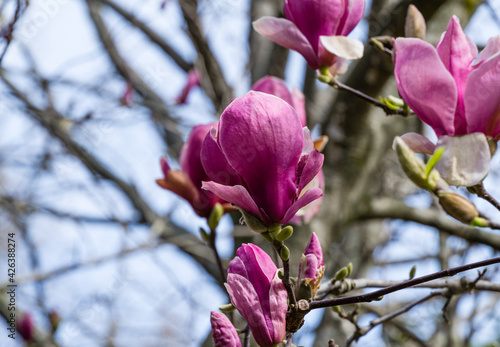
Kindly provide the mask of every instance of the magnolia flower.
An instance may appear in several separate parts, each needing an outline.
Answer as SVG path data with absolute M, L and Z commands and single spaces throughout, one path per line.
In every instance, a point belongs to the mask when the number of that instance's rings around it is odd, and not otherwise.
M 180 154 L 180 165 L 182 170 L 171 170 L 166 158 L 162 158 L 160 164 L 165 178 L 156 180 L 157 184 L 163 188 L 171 191 L 183 198 L 190 203 L 196 213 L 202 217 L 208 217 L 212 209 L 217 202 L 221 203 L 225 202 L 205 189 L 201 189 L 203 181 L 209 179 L 201 163 L 200 154 L 203 141 L 212 126 L 216 125 L 216 123 L 211 124 L 199 125 L 194 127 L 187 141 L 183 147 Z
M 241 342 L 239 338 L 235 328 L 227 318 L 224 314 L 217 312 L 212 311 L 210 320 L 211 324 L 212 336 L 214 341 L 215 347 L 241 347 Z
M 252 91 L 234 100 L 221 115 L 218 130 L 214 129 L 206 136 L 201 153 L 201 159 L 206 172 L 212 182 L 203 182 L 203 187 L 221 198 L 239 207 L 246 216 L 250 215 L 261 222 L 263 226 L 268 227 L 275 223 L 285 224 L 293 218 L 299 209 L 323 196 L 321 188 L 304 189 L 320 170 L 323 162 L 323 155 L 314 149 L 310 135 L 305 136 L 298 117 L 294 109 L 280 98 L 264 93 Z M 252 229 L 261 232 L 267 229 L 256 229 Z
M 258 91 L 269 94 L 274 95 L 284 100 L 294 108 L 298 115 L 302 125 L 304 128 L 306 125 L 306 120 L 305 99 L 304 95 L 300 90 L 296 88 L 292 88 L 292 92 L 290 92 L 284 81 L 276 77 L 272 76 L 265 76 L 254 83 L 251 89 L 255 91 Z
M 299 266 L 298 281 L 299 286 L 306 284 L 311 288 L 312 294 L 312 298 L 314 297 L 317 290 L 319 288 L 320 282 L 323 277 L 325 269 L 323 258 L 323 254 L 319 240 L 314 232 L 313 232 L 309 243 L 301 259 Z
M 23 315 L 22 315 L 17 325 L 17 329 L 19 333 L 23 338 L 26 341 L 30 341 L 33 339 L 34 335 L 35 329 L 32 317 L 30 312 L 27 312 Z
M 264 36 L 280 45 L 299 52 L 313 69 L 318 69 L 322 67 L 332 67 L 339 74 L 346 70 L 346 60 L 359 59 L 363 54 L 363 43 L 346 37 L 362 19 L 365 5 L 364 0 L 284 0 L 284 11 L 286 18 L 263 17 L 253 23 L 254 29 Z
M 199 71 L 194 68 L 188 72 L 187 76 L 187 80 L 186 84 L 182 90 L 180 94 L 176 99 L 176 103 L 177 105 L 186 103 L 188 95 L 193 88 L 200 85 L 200 81 L 201 77 Z
M 402 137 L 414 151 L 431 155 L 437 147 L 446 146 L 443 156 L 436 166 L 442 177 L 450 184 L 458 186 L 471 186 L 477 184 L 487 175 L 491 156 L 486 136 L 498 139 L 500 132 L 500 44 L 500 36 L 490 39 L 485 48 L 479 55 L 476 47 L 464 33 L 457 17 L 452 17 L 446 31 L 435 48 L 423 40 L 412 38 L 399 38 L 395 40 L 395 73 L 397 85 L 401 96 L 422 121 L 431 126 L 438 137 L 437 146 L 419 134 L 409 133 Z
M 287 293 L 282 281 L 278 276 L 278 270 L 269 256 L 260 248 L 252 244 L 243 244 L 237 251 L 237 255 L 229 264 L 226 287 L 230 296 L 232 303 L 247 322 L 257 343 L 262 347 L 270 347 L 283 341 L 286 330 Z

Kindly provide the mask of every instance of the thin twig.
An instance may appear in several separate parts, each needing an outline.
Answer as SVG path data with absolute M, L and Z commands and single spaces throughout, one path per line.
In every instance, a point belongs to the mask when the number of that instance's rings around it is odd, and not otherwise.
M 244 338 L 243 347 L 250 347 L 250 329 L 248 323 L 244 331 Z
M 477 196 L 487 201 L 492 205 L 498 210 L 500 211 L 500 204 L 497 200 L 487 193 L 482 182 L 480 182 L 480 183 L 472 187 L 471 187 Z
M 292 345 L 293 337 L 293 333 L 291 332 L 289 332 L 286 337 L 286 342 L 287 340 L 285 347 L 291 347 Z
M 500 257 L 494 258 L 457 267 L 448 269 L 424 276 L 402 282 L 370 293 L 359 295 L 332 299 L 320 301 L 315 301 L 310 303 L 309 308 L 311 310 L 319 308 L 365 302 L 370 302 L 383 296 L 403 289 L 444 277 L 453 276 L 461 272 L 481 267 L 500 263 Z
M 328 84 L 333 87 L 339 90 L 346 91 L 382 109 L 383 109 L 386 115 L 398 115 L 407 116 L 410 114 L 406 110 L 402 109 L 394 110 L 390 108 L 386 105 L 378 100 L 374 98 L 369 96 L 358 90 L 350 87 L 334 79 L 332 79 Z

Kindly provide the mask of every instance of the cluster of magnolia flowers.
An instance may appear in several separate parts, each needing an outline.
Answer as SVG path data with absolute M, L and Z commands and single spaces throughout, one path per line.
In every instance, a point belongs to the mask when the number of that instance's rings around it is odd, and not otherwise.
M 289 252 L 283 242 L 291 235 L 291 227 L 281 228 L 288 223 L 308 222 L 318 211 L 323 193 L 322 153 L 325 137 L 313 141 L 307 127 L 304 97 L 296 88 L 290 92 L 282 80 L 268 76 L 257 82 L 247 94 L 233 100 L 222 114 L 218 122 L 194 127 L 180 154 L 180 170 L 172 170 L 165 158 L 160 160 L 164 177 L 156 183 L 186 199 L 199 216 L 207 218 L 210 228 L 214 230 L 222 213 L 235 208 L 240 210 L 248 227 L 263 236 L 277 248 L 283 261 L 288 261 Z M 438 138 L 437 145 L 419 134 L 409 133 L 395 139 L 394 146 L 404 170 L 417 185 L 436 194 L 446 211 L 454 217 L 466 223 L 485 226 L 469 202 L 452 191 L 450 186 L 473 186 L 481 182 L 487 175 L 492 154 L 500 133 L 500 37 L 491 38 L 481 53 L 464 33 L 457 18 L 453 17 L 435 48 L 421 38 L 398 38 L 393 41 L 393 56 L 397 86 L 402 99 L 421 120 L 433 128 Z M 335 78 L 347 70 L 347 60 L 360 58 L 363 54 L 363 43 L 346 37 L 362 18 L 365 4 L 363 0 L 284 0 L 284 18 L 264 17 L 253 23 L 258 32 L 281 45 L 299 52 L 321 77 Z M 247 322 L 254 338 L 260 346 L 274 346 L 285 340 L 289 293 L 282 280 L 283 273 L 263 250 L 252 244 L 244 244 L 237 251 L 237 255 L 228 265 L 226 286 L 231 302 Z M 324 272 L 323 254 L 317 236 L 313 233 L 300 264 L 297 281 L 292 285 L 294 295 L 299 299 L 313 300 Z M 223 313 L 212 312 L 211 319 L 213 336 L 216 346 L 242 346 L 237 331 Z M 425 23 L 422 16 L 413 8 L 413 27 L 425 32 Z M 432 165 L 425 165 L 415 152 L 433 155 Z M 189 88 L 199 83 L 199 74 L 191 72 Z M 185 102 L 187 91 L 179 102 Z M 218 215 L 214 224 L 214 213 Z

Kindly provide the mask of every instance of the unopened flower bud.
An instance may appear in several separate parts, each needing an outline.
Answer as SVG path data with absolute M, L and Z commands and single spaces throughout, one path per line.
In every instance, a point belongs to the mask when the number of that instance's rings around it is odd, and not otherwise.
M 405 37 L 410 37 L 419 38 L 425 41 L 426 31 L 426 25 L 425 20 L 423 16 L 417 8 L 411 3 L 408 8 L 405 24 Z
M 432 191 L 435 191 L 436 185 L 434 178 L 436 176 L 432 175 L 427 179 L 426 171 L 426 167 L 422 160 L 413 152 L 401 137 L 396 137 L 394 141 L 393 146 L 397 153 L 399 161 L 404 172 L 418 187 Z
M 495 139 L 489 136 L 486 136 L 491 155 L 491 157 L 493 157 L 496 151 L 498 146 L 497 141 L 495 141 Z
M 410 270 L 409 274 L 409 278 L 410 280 L 414 278 L 416 273 L 417 266 L 415 264 Z
M 287 240 L 293 233 L 293 228 L 292 226 L 288 226 L 284 228 L 277 234 L 276 239 L 278 241 L 282 241 L 280 242 Z
M 281 258 L 283 261 L 287 261 L 288 260 L 290 255 L 290 251 L 287 246 L 283 245 L 280 250 L 280 254 Z
M 224 209 L 222 205 L 221 204 L 217 202 L 214 206 L 211 211 L 208 219 L 208 223 L 210 230 L 215 230 L 218 225 L 220 220 L 224 213 Z
M 479 213 L 477 209 L 474 204 L 467 199 L 457 194 L 449 192 L 438 192 L 439 203 L 448 214 L 463 223 L 467 224 L 471 224 L 476 217 L 479 217 Z
M 353 269 L 353 265 L 352 262 L 350 262 L 347 267 L 348 272 L 347 277 L 351 275 Z
M 339 281 L 345 279 L 348 275 L 348 270 L 346 266 L 338 271 L 337 272 L 334 277 L 335 279 Z

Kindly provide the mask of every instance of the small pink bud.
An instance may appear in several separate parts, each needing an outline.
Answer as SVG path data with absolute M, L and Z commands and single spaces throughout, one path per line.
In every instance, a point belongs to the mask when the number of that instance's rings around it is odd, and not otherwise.
M 218 312 L 212 311 L 211 314 L 211 322 L 212 336 L 214 341 L 215 347 L 241 347 L 241 342 L 238 336 L 237 332 L 235 328 L 227 318 L 224 314 Z

